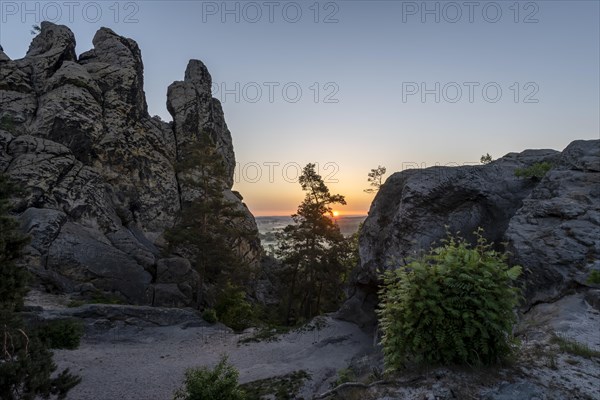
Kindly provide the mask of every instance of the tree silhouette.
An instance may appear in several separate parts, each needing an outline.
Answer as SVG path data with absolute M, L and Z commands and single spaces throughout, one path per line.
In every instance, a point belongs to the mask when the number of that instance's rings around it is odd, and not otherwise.
M 380 166 L 376 168 L 371 170 L 368 174 L 368 181 L 372 187 L 364 190 L 365 193 L 370 193 L 370 194 L 378 192 L 383 183 L 383 177 L 386 172 L 386 167 Z
M 333 218 L 332 204 L 346 204 L 344 196 L 331 193 L 315 170 L 315 164 L 307 164 L 299 179 L 302 188 L 306 193 L 305 198 L 299 206 L 296 214 L 292 215 L 294 223 L 285 227 L 279 238 L 277 255 L 283 263 L 286 304 L 285 316 L 288 323 L 293 323 L 296 317 L 308 319 L 327 310 L 333 310 L 343 298 L 342 288 L 348 268 L 346 261 L 349 253 L 349 241 L 344 238 Z

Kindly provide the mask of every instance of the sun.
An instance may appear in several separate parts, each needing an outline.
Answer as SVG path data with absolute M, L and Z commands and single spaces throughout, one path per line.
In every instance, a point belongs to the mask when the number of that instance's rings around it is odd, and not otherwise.
M 339 215 L 339 211 L 336 210 L 332 212 L 333 216 L 334 217 L 338 217 Z

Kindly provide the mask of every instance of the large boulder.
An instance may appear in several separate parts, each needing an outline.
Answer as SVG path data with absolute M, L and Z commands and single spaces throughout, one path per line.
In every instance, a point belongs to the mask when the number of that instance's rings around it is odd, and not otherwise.
M 374 311 L 381 270 L 401 267 L 445 237 L 447 232 L 458 233 L 469 240 L 474 240 L 473 232 L 480 227 L 484 229 L 484 236 L 502 250 L 506 241 L 513 254 L 512 261 L 521 264 L 526 269 L 527 305 L 564 293 L 566 288 L 583 279 L 592 267 L 598 263 L 600 240 L 598 233 L 599 224 L 600 188 L 598 141 L 578 141 L 571 144 L 562 154 L 553 150 L 527 150 L 521 153 L 511 153 L 487 165 L 454 167 L 438 167 L 402 171 L 389 177 L 374 200 L 360 235 L 359 244 L 361 263 L 354 273 L 350 299 L 339 312 L 339 316 L 365 325 L 373 324 L 376 320 Z M 541 162 L 549 162 L 554 168 L 541 180 L 515 177 L 515 169 L 528 167 Z

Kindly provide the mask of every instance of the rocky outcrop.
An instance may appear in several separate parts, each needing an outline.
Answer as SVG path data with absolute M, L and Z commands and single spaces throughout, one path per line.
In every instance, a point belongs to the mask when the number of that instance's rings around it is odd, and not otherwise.
M 163 234 L 177 219 L 182 202 L 191 198 L 181 187 L 175 168 L 181 148 L 194 143 L 202 131 L 209 130 L 231 172 L 226 187 L 231 188 L 235 162 L 232 140 L 219 103 L 210 93 L 211 77 L 201 61 L 191 60 L 183 82 L 176 82 L 169 89 L 168 103 L 174 122 L 170 124 L 149 116 L 143 86 L 143 64 L 139 47 L 134 40 L 122 37 L 108 28 L 101 28 L 93 38 L 94 48 L 76 57 L 75 38 L 67 27 L 43 22 L 25 57 L 14 61 L 0 53 L 0 170 L 19 182 L 26 191 L 15 207 L 19 214 L 23 230 L 31 235 L 32 241 L 24 261 L 45 283 L 63 291 L 109 292 L 130 303 L 176 306 L 189 305 L 198 277 L 186 259 L 162 258 Z M 257 265 L 260 255 L 260 245 L 253 216 L 238 197 L 226 189 L 226 196 L 237 203 L 246 217 L 230 222 L 244 226 L 250 237 L 234 243 L 250 264 Z
M 545 175 L 511 220 L 505 235 L 514 262 L 525 267 L 526 277 L 526 296 L 530 304 L 557 299 L 569 289 L 585 283 L 592 269 L 600 270 L 600 141 L 581 141 L 572 142 L 563 152 L 555 167 Z
M 400 267 L 444 237 L 447 230 L 472 240 L 472 233 L 479 227 L 483 228 L 485 237 L 500 247 L 507 241 L 513 262 L 521 264 L 525 269 L 527 304 L 554 299 L 568 288 L 584 281 L 592 268 L 599 269 L 600 241 L 598 234 L 600 227 L 600 141 L 575 141 L 561 153 L 551 150 L 528 150 L 521 153 L 511 153 L 489 164 L 480 166 L 440 167 L 399 172 L 389 177 L 375 198 L 361 232 L 359 244 L 362 263 L 354 273 L 353 295 L 340 312 L 341 317 L 367 325 L 375 321 L 374 309 L 379 272 L 383 269 Z M 516 168 L 524 168 L 540 162 L 550 162 L 554 167 L 540 180 L 515 177 Z

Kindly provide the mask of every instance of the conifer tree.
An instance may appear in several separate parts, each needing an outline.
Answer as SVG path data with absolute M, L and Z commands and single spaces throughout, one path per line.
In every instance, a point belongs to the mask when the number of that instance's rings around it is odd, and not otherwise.
M 380 188 L 383 184 L 383 177 L 386 173 L 386 167 L 380 166 L 380 165 L 376 168 L 371 170 L 368 174 L 368 181 L 371 187 L 364 190 L 365 193 L 373 194 L 378 192 Z
M 38 397 L 49 398 L 53 396 L 62 400 L 71 388 L 78 384 L 80 379 L 70 374 L 68 370 L 64 370 L 57 377 L 51 377 L 57 368 L 52 359 L 52 354 L 36 333 L 25 326 L 18 312 L 22 310 L 24 297 L 27 291 L 28 274 L 24 268 L 16 265 L 16 261 L 20 256 L 23 248 L 29 240 L 17 231 L 17 223 L 10 215 L 10 198 L 16 191 L 15 186 L 4 176 L 0 174 L 0 398 L 4 400 L 32 400 Z
M 223 193 L 226 188 L 227 174 L 223 159 L 208 132 L 203 132 L 197 143 L 189 148 L 187 152 L 180 155 L 178 166 L 180 185 L 193 193 L 190 199 L 182 204 L 181 217 L 175 226 L 164 234 L 169 244 L 170 250 L 184 252 L 190 259 L 200 278 L 196 292 L 196 303 L 199 308 L 212 307 L 222 290 L 241 287 L 248 282 L 250 270 L 234 249 L 238 241 L 253 233 L 246 232 L 235 224 L 235 218 L 242 218 L 244 214 L 235 202 L 228 200 Z M 217 291 L 207 298 L 204 287 L 209 284 Z
M 299 179 L 302 189 L 306 194 L 305 198 L 299 206 L 296 214 L 292 215 L 294 223 L 285 227 L 279 238 L 277 254 L 283 263 L 285 277 L 287 304 L 285 312 L 287 322 L 291 323 L 297 317 L 308 319 L 336 307 L 342 299 L 343 295 L 342 287 L 348 267 L 346 260 L 350 251 L 349 241 L 344 238 L 333 218 L 332 204 L 347 204 L 343 195 L 331 194 L 321 177 L 315 170 L 315 164 L 307 164 Z

